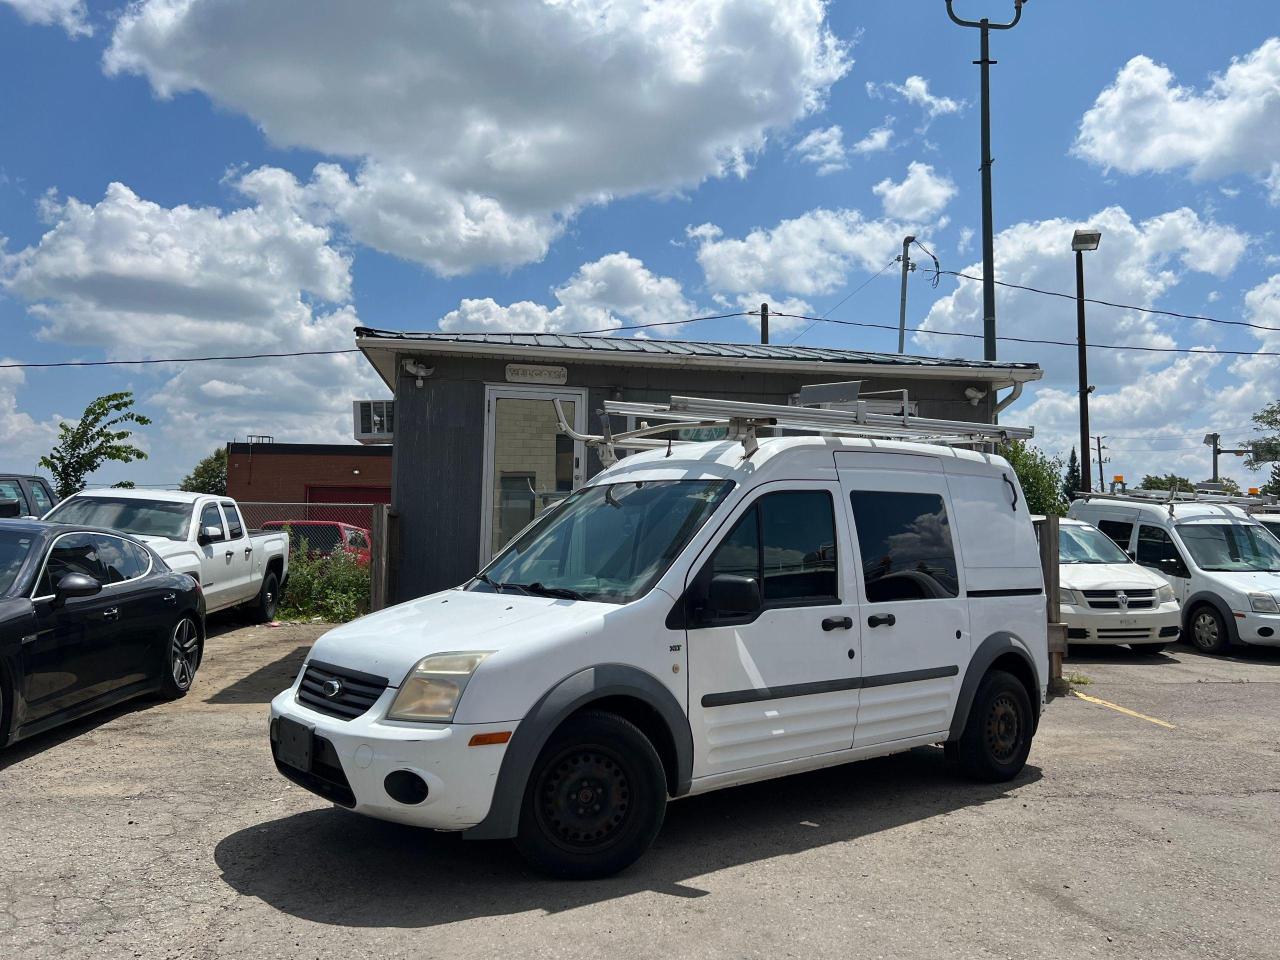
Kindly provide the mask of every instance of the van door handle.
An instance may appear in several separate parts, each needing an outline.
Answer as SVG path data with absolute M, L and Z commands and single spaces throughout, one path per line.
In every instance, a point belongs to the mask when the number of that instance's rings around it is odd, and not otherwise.
M 831 617 L 825 618 L 822 622 L 822 629 L 825 631 L 831 631 L 837 629 L 851 629 L 853 625 L 852 617 L 844 616 L 842 617 Z
M 873 628 L 884 625 L 887 626 L 894 626 L 896 623 L 896 618 L 893 613 L 882 615 L 873 615 L 869 617 L 867 622 L 869 627 Z

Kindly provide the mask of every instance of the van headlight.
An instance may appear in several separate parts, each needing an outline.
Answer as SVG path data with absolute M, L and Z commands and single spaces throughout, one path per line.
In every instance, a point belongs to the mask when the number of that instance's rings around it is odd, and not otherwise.
M 1172 586 L 1167 583 L 1157 588 L 1155 596 L 1157 603 L 1165 603 L 1174 601 L 1176 599 L 1175 592 Z
M 1078 592 L 1070 588 L 1059 587 L 1059 602 L 1064 605 L 1081 606 L 1085 605 L 1082 598 Z
M 1280 609 L 1274 596 L 1267 594 L 1250 594 L 1249 597 L 1251 608 L 1253 612 L 1264 613 L 1275 613 L 1280 612 Z
M 463 691 L 477 667 L 492 651 L 435 654 L 424 658 L 411 669 L 401 685 L 386 718 L 395 720 L 448 722 L 452 720 Z

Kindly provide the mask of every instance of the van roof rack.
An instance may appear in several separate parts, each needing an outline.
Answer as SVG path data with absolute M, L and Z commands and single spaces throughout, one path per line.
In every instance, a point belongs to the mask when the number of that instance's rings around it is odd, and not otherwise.
M 726 427 L 726 439 L 740 441 L 745 448 L 744 458 L 752 456 L 758 447 L 758 433 L 761 428 L 795 433 L 897 440 L 959 446 L 1032 438 L 1033 428 L 919 417 L 906 413 L 909 402 L 904 392 L 901 413 L 872 412 L 869 402 L 858 400 L 842 403 L 838 409 L 675 396 L 667 403 L 604 401 L 602 413 L 603 433 L 597 436 L 579 433 L 570 427 L 559 400 L 554 400 L 561 433 L 599 448 L 606 465 L 616 461 L 615 449 L 654 449 L 691 441 L 660 437 L 674 430 Z M 611 433 L 610 415 L 635 417 L 638 427 L 621 433 Z
M 1174 507 L 1178 504 L 1192 504 L 1245 507 L 1247 512 L 1276 503 L 1279 499 L 1271 495 L 1248 496 L 1234 495 L 1210 491 L 1183 491 L 1176 488 L 1168 490 L 1150 490 L 1136 489 L 1121 493 L 1105 493 L 1089 491 L 1077 491 L 1077 499 L 1114 501 L 1160 505 L 1167 505 L 1170 517 L 1174 515 Z

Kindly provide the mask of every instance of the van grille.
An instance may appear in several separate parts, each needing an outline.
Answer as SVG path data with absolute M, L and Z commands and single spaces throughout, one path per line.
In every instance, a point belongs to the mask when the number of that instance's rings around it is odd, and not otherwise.
M 389 682 L 386 678 L 338 667 L 317 661 L 309 661 L 296 697 L 299 702 L 316 711 L 346 720 L 353 719 L 362 715 L 370 709 L 386 688 Z M 326 695 L 326 684 L 331 689 L 334 682 L 338 685 L 338 692 L 332 696 Z
M 1122 609 L 1117 596 L 1122 593 L 1128 598 L 1127 609 L 1132 610 L 1150 609 L 1154 607 L 1154 599 L 1155 591 L 1151 589 L 1136 589 L 1123 591 L 1109 590 L 1084 590 L 1083 594 L 1090 608 L 1097 609 Z

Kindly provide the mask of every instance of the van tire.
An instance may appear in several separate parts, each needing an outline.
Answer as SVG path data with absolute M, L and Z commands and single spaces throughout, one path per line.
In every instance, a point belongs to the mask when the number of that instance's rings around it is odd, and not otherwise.
M 250 613 L 253 621 L 260 624 L 272 622 L 275 618 L 279 602 L 279 584 L 277 576 L 273 570 L 269 570 L 265 573 L 258 595 L 250 606 Z
M 1034 726 L 1034 718 L 1029 697 L 1021 682 L 1011 674 L 1000 670 L 991 670 L 981 681 L 973 700 L 964 730 L 958 742 L 958 755 L 961 771 L 970 778 L 988 782 L 1010 781 L 1022 771 L 1030 750 Z
M 1188 617 L 1187 642 L 1199 652 L 1209 654 L 1224 654 L 1231 643 L 1227 625 L 1221 614 L 1210 604 L 1201 604 L 1192 610 Z
M 527 783 L 515 845 L 527 862 L 539 872 L 564 879 L 590 879 L 613 875 L 637 861 L 651 845 L 662 825 L 667 801 L 666 779 L 661 759 L 651 742 L 636 726 L 616 714 L 590 710 L 571 717 L 551 736 L 539 755 Z

